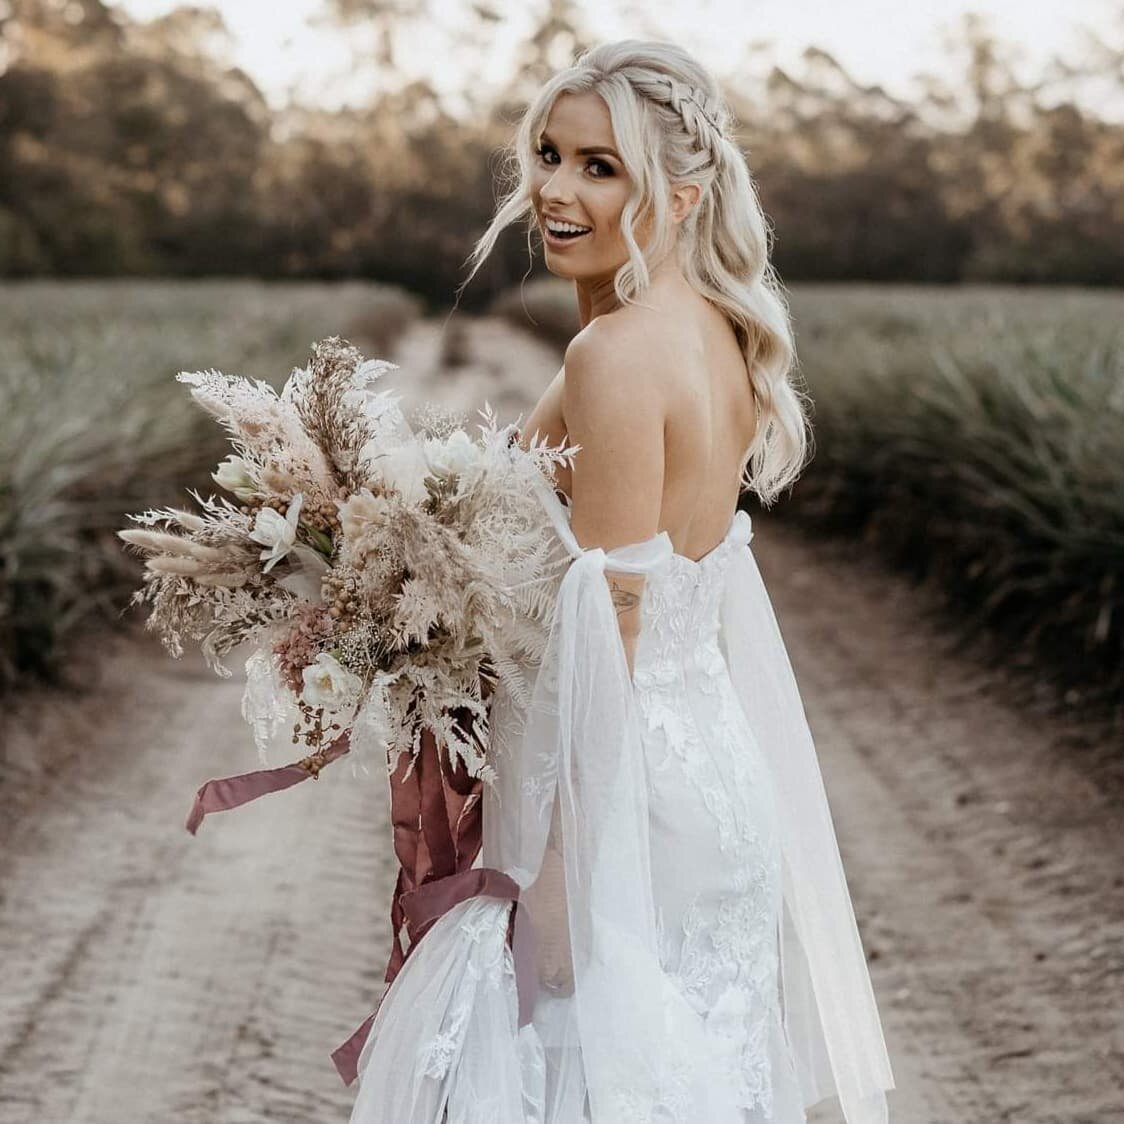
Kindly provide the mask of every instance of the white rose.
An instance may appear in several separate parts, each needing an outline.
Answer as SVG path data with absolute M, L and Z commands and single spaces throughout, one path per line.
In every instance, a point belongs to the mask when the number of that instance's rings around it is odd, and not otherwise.
M 274 509 L 266 507 L 260 510 L 256 515 L 254 527 L 249 536 L 254 541 L 268 547 L 260 553 L 260 558 L 265 561 L 264 572 L 268 573 L 277 562 L 289 553 L 296 541 L 298 516 L 303 500 L 303 493 L 298 492 L 294 496 L 284 517 Z
M 242 500 L 248 500 L 258 493 L 256 483 L 249 473 L 245 461 L 238 456 L 230 455 L 224 461 L 220 463 L 216 472 L 211 474 L 216 483 Z
M 464 430 L 457 429 L 446 440 L 428 439 L 425 444 L 425 454 L 434 476 L 459 477 L 466 475 L 475 467 L 479 460 L 480 450 Z
M 362 690 L 362 680 L 343 666 L 329 653 L 320 653 L 316 661 L 302 670 L 303 686 L 302 699 L 310 705 L 332 711 L 343 709 L 357 702 Z

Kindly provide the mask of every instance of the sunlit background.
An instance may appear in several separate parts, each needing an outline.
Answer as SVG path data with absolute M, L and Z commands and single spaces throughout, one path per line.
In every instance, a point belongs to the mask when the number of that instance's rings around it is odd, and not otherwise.
M 959 75 L 946 47 L 965 15 L 972 12 L 1003 40 L 1020 77 L 1039 79 L 1056 60 L 1080 60 L 1090 51 L 1089 35 L 1108 31 L 1119 6 L 1110 0 L 1077 0 L 1067 5 L 1000 0 L 971 3 L 924 0 L 911 4 L 874 0 L 849 5 L 820 0 L 775 3 L 765 0 L 707 0 L 693 4 L 665 3 L 627 4 L 577 3 L 555 6 L 598 39 L 650 33 L 672 38 L 696 50 L 723 81 L 736 82 L 774 66 L 792 69 L 809 46 L 827 51 L 860 83 L 880 85 L 899 97 L 916 95 L 927 75 L 954 83 Z M 251 76 L 272 106 L 280 107 L 293 100 L 333 108 L 364 103 L 383 84 L 423 78 L 459 107 L 465 87 L 495 88 L 518 63 L 520 48 L 542 19 L 543 4 L 481 5 L 452 0 L 426 5 L 414 20 L 404 19 L 391 33 L 395 73 L 389 74 L 378 64 L 384 39 L 375 22 L 364 18 L 341 25 L 338 14 L 375 11 L 377 4 L 326 4 L 319 0 L 292 0 L 280 6 L 264 0 L 219 4 L 226 30 L 215 36 L 214 47 Z M 1115 83 L 1108 81 L 1075 94 L 1100 112 L 1117 116 L 1124 110 Z M 179 6 L 172 0 L 122 0 L 120 7 L 140 20 L 161 17 Z M 482 23 L 475 15 L 483 6 L 498 17 Z
M 162 0 L 0 0 L 0 700 L 0 1120 L 108 1124 L 343 1121 L 351 1101 L 326 1055 L 370 1008 L 389 943 L 385 905 L 395 875 L 383 802 L 329 775 L 188 838 L 181 819 L 202 780 L 257 765 L 239 710 L 241 679 L 217 681 L 196 656 L 173 663 L 127 605 L 141 572 L 115 535 L 130 513 L 216 491 L 211 474 L 230 446 L 172 376 L 212 368 L 281 383 L 317 339 L 336 334 L 399 366 L 388 378 L 412 407 L 443 406 L 471 425 L 486 401 L 508 422 L 529 411 L 580 325 L 572 286 L 548 274 L 536 243 L 512 228 L 456 304 L 469 253 L 497 204 L 501 154 L 532 91 L 589 44 L 614 37 L 670 38 L 693 50 L 721 82 L 773 233 L 773 257 L 791 304 L 799 362 L 793 374 L 813 403 L 814 456 L 794 488 L 767 512 L 743 498 L 814 729 L 899 1085 L 890 1105 L 894 1124 L 1099 1123 L 1124 1117 L 1118 983 L 1124 970 L 1124 456 L 1124 5 L 1101 0 L 612 3 L 539 0 L 502 5 L 414 0 L 250 0 L 195 7 Z

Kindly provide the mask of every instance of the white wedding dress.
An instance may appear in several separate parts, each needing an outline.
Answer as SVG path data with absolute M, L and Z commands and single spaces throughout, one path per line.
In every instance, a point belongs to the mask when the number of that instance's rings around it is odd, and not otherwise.
M 500 897 L 472 896 L 447 909 L 420 941 L 385 994 L 360 1056 L 353 1124 L 800 1124 L 809 1105 L 835 1096 L 847 1124 L 884 1124 L 892 1076 L 811 739 L 782 641 L 749 546 L 751 518 L 739 510 L 722 542 L 697 562 L 674 552 L 667 534 L 617 550 L 581 549 L 569 528 L 568 508 L 545 487 L 540 494 L 571 560 L 558 589 L 551 637 L 528 701 L 498 691 L 492 702 L 490 749 L 499 779 L 484 795 L 484 842 L 478 865 L 507 873 L 519 886 L 518 905 Z M 604 570 L 645 572 L 642 624 L 631 683 Z

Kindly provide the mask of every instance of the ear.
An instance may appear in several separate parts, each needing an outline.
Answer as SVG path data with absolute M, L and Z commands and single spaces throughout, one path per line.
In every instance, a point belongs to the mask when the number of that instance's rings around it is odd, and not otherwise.
M 672 221 L 678 224 L 683 221 L 698 202 L 701 197 L 701 188 L 698 184 L 692 183 L 681 186 L 673 191 L 671 203 L 671 213 Z

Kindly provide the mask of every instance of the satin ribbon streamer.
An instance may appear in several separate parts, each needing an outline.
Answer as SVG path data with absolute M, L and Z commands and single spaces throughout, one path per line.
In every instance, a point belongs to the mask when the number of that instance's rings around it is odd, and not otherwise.
M 407 778 L 411 757 L 404 754 L 389 784 L 394 845 L 399 871 L 391 903 L 392 948 L 384 978 L 389 986 L 419 941 L 449 908 L 478 894 L 517 902 L 519 886 L 501 870 L 473 866 L 482 848 L 481 781 L 469 775 L 462 759 L 452 768 L 431 730 L 422 731 L 421 749 Z M 324 749 L 290 765 L 208 780 L 198 790 L 185 825 L 193 836 L 208 813 L 229 810 L 318 776 L 322 768 L 350 752 L 350 734 L 346 730 Z M 508 927 L 508 941 L 514 956 L 520 1001 L 520 1026 L 529 1021 L 535 940 L 529 917 L 516 931 L 514 907 Z M 343 1081 L 349 1085 L 355 1080 L 357 1059 L 382 1001 L 381 997 L 375 1011 L 330 1055 Z M 466 710 L 457 717 L 465 729 L 476 717 Z M 492 690 L 486 681 L 481 688 L 485 700 Z M 410 943 L 403 945 L 401 930 L 404 924 Z

